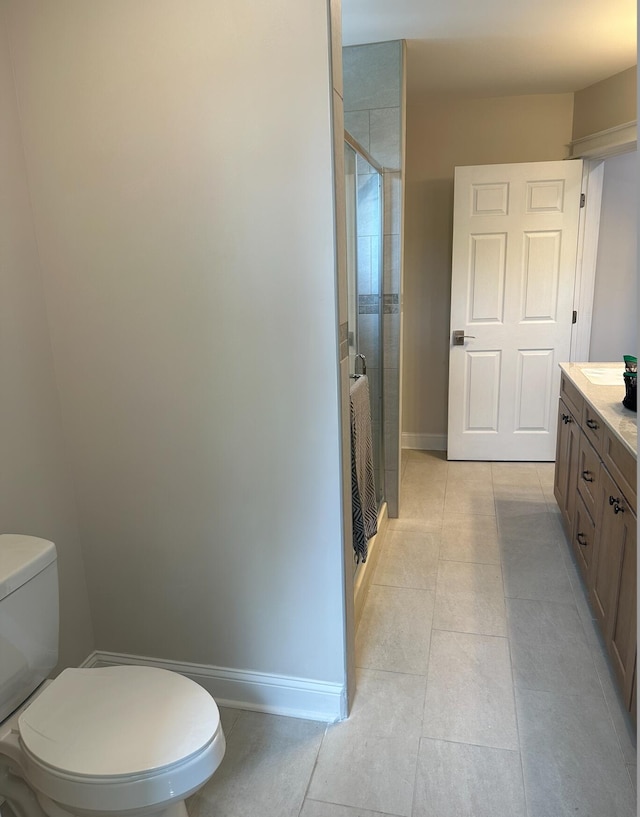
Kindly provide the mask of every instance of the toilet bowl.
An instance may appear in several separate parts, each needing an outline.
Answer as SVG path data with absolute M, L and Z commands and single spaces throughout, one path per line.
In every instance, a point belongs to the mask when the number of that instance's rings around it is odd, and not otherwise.
M 66 669 L 55 680 L 45 680 L 57 657 L 57 649 L 48 649 L 52 630 L 46 621 L 43 599 L 52 599 L 44 590 L 56 578 L 55 613 L 57 618 L 57 572 L 50 553 L 51 543 L 27 537 L 0 536 L 0 676 L 0 805 L 5 798 L 17 817 L 127 817 L 131 815 L 162 815 L 166 817 L 186 817 L 185 799 L 202 787 L 220 765 L 225 751 L 225 739 L 216 702 L 204 688 L 182 675 L 158 668 L 136 666 Z M 28 570 L 23 563 L 25 558 L 32 560 Z M 33 550 L 38 551 L 34 567 Z
M 209 694 L 199 685 L 176 673 L 149 667 L 119 666 L 95 669 L 67 669 L 53 681 L 44 685 L 24 709 L 0 727 L 0 764 L 3 756 L 13 762 L 18 774 L 33 791 L 42 810 L 49 816 L 162 814 L 171 807 L 172 817 L 184 813 L 184 799 L 196 791 L 211 777 L 223 758 L 225 741 L 216 704 Z

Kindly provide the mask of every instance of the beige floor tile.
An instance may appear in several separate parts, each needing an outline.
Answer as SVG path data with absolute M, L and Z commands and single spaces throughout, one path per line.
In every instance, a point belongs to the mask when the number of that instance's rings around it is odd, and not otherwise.
M 403 479 L 404 485 L 410 488 L 414 488 L 421 487 L 434 493 L 439 493 L 444 494 L 447 480 L 447 468 L 424 463 L 414 460 L 407 462 L 403 474 Z
M 466 514 L 495 516 L 495 501 L 492 487 L 490 482 L 483 484 L 457 483 L 453 484 L 448 480 L 444 503 L 444 515 L 457 514 Z
M 627 769 L 631 782 L 634 791 L 637 795 L 638 782 L 637 777 L 637 763 L 627 764 Z
M 418 518 L 390 518 L 388 522 L 388 529 L 393 531 L 397 530 L 424 533 L 439 533 L 442 528 L 442 524 L 443 516 L 441 508 L 440 511 L 436 512 L 428 518 L 424 519 Z
M 536 470 L 543 488 L 548 487 L 553 488 L 555 473 L 555 462 L 549 462 L 545 463 L 536 463 Z
M 357 808 L 407 817 L 411 814 L 419 738 L 370 736 L 364 739 L 353 730 L 330 727 L 322 745 L 308 791 L 308 798 Z
M 598 695 L 602 692 L 599 678 L 588 646 L 583 640 L 567 641 L 560 643 L 548 643 L 516 642 L 511 640 L 511 655 L 515 687 L 552 692 L 569 695 Z
M 199 793 L 188 801 L 189 817 L 254 817 L 259 814 L 263 817 L 298 817 L 326 728 L 325 724 L 252 712 L 242 712 L 228 738 L 226 753 L 222 763 L 212 778 Z
M 447 468 L 449 464 L 446 457 L 446 452 L 442 451 L 429 451 L 413 449 L 403 449 L 403 454 L 406 453 L 407 459 L 409 461 L 416 461 L 431 465 L 435 467 L 442 467 Z
M 600 647 L 591 647 L 592 656 L 601 684 L 604 695 L 620 745 L 623 756 L 627 764 L 635 764 L 637 760 L 637 735 L 626 708 L 622 702 L 613 670 L 606 656 L 604 648 Z
M 374 812 L 364 809 L 345 806 L 313 800 L 306 798 L 300 817 L 394 817 L 394 815 L 386 815 L 378 810 Z
M 496 502 L 496 513 L 501 514 L 514 514 L 528 512 L 548 513 L 547 502 L 543 489 L 539 486 L 494 485 L 494 494 Z
M 375 735 L 383 737 L 421 736 L 421 710 L 424 700 L 426 685 L 426 676 L 415 675 L 366 669 L 357 669 L 357 687 L 352 709 L 347 722 L 342 722 L 339 726 L 349 725 L 349 728 L 356 729 L 363 737 Z
M 565 536 L 559 517 L 555 514 L 549 512 L 547 507 L 547 513 L 541 512 L 537 509 L 527 512 L 506 514 L 502 513 L 498 515 L 498 528 L 500 541 L 520 541 L 535 545 L 542 542 L 552 542 L 558 544 L 565 542 Z
M 431 590 L 435 589 L 440 545 L 440 535 L 432 533 L 427 534 L 397 530 L 389 530 L 387 534 L 373 580 L 375 584 Z
M 508 598 L 506 602 L 509 633 L 512 643 L 521 644 L 525 643 L 562 645 L 566 643 L 586 643 L 583 627 L 575 605 L 570 600 L 566 603 L 525 599 L 516 599 Z
M 492 474 L 491 463 L 486 462 L 450 461 L 448 464 L 448 477 L 450 482 L 480 484 L 486 481 L 490 481 Z
M 219 707 L 221 721 L 224 733 L 228 737 L 238 719 L 242 713 L 243 710 L 236 709 L 225 707 Z
M 443 516 L 440 558 L 448 560 L 499 564 L 501 560 L 496 521 L 495 517 L 488 515 L 480 515 L 449 513 Z
M 436 629 L 495 636 L 507 636 L 507 628 L 504 599 L 502 594 L 484 594 L 469 592 L 463 592 L 447 595 L 437 591 L 435 601 L 433 625 Z
M 444 502 L 444 495 L 439 489 L 431 492 L 418 485 L 402 488 L 399 505 L 400 517 L 404 519 L 412 518 L 416 518 L 427 521 L 437 516 L 442 517 Z
M 516 694 L 522 758 L 527 802 L 530 817 L 573 817 L 577 814 L 612 817 L 633 817 L 636 813 L 635 796 L 603 696 L 572 696 L 536 691 L 517 689 Z
M 503 485 L 540 487 L 540 477 L 535 463 L 505 462 L 494 462 L 492 465 L 492 477 L 494 486 Z
M 518 742 L 508 644 L 508 639 L 433 630 L 423 721 L 423 736 L 434 738 L 514 750 L 518 748 Z
M 415 716 L 421 709 L 424 698 L 426 678 L 422 676 L 367 670 L 358 670 L 357 690 L 352 712 L 348 720 L 329 727 L 323 741 L 309 789 L 308 798 L 360 809 L 367 809 L 401 815 L 410 815 L 413 787 L 413 779 L 422 719 Z
M 356 638 L 356 662 L 360 667 L 420 675 L 426 675 L 435 595 L 434 591 L 383 586 L 374 584 L 370 587 Z
M 574 599 L 572 587 L 560 552 L 556 543 L 527 541 L 501 542 L 503 575 L 505 596 L 509 598 L 520 598 L 563 603 L 571 603 Z
M 451 595 L 462 593 L 473 593 L 503 596 L 502 573 L 500 565 L 440 560 L 438 568 L 437 587 L 438 593 Z
M 501 817 L 526 817 L 526 811 L 520 752 L 459 743 L 422 739 L 418 760 L 413 817 Z

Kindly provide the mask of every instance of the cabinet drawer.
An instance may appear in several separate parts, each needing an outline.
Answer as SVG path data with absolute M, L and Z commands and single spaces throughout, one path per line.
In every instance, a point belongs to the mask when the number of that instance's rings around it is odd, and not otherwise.
M 600 472 L 600 460 L 598 455 L 584 433 L 581 434 L 580 447 L 578 459 L 578 467 L 577 486 L 581 496 L 593 520 L 597 518 L 597 498 L 599 494 Z
M 584 400 L 582 396 L 576 387 L 570 381 L 566 375 L 561 373 L 560 396 L 574 415 L 578 422 L 582 416 Z
M 588 585 L 590 577 L 594 550 L 595 530 L 595 525 L 580 495 L 578 495 L 576 500 L 572 544 L 577 563 Z
M 581 422 L 582 429 L 596 451 L 601 454 L 603 446 L 603 437 L 605 426 L 599 414 L 585 401 L 583 406 L 583 410 Z
M 613 434 L 609 429 L 605 428 L 604 433 L 602 459 L 609 472 L 625 496 L 635 514 L 637 508 L 637 493 L 636 460 L 633 456 Z

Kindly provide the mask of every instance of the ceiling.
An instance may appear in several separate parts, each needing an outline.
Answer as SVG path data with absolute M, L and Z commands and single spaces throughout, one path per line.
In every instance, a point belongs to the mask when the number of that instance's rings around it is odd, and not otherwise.
M 457 93 L 468 95 L 497 96 L 513 94 L 560 93 L 578 90 L 634 65 L 637 60 L 635 0 L 342 0 L 344 46 L 400 39 L 407 40 L 407 93 L 424 95 Z

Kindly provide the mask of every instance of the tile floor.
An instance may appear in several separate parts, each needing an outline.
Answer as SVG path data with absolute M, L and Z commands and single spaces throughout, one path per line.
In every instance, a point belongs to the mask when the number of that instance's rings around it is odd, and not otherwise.
M 224 762 L 210 783 L 188 803 L 191 817 L 567 817 L 630 817 L 635 814 L 636 749 L 560 525 L 553 493 L 552 464 L 447 463 L 443 454 L 411 451 L 403 459 L 401 518 L 389 522 L 357 637 L 358 690 L 350 719 L 331 725 L 236 710 L 222 711 L 228 746 Z

